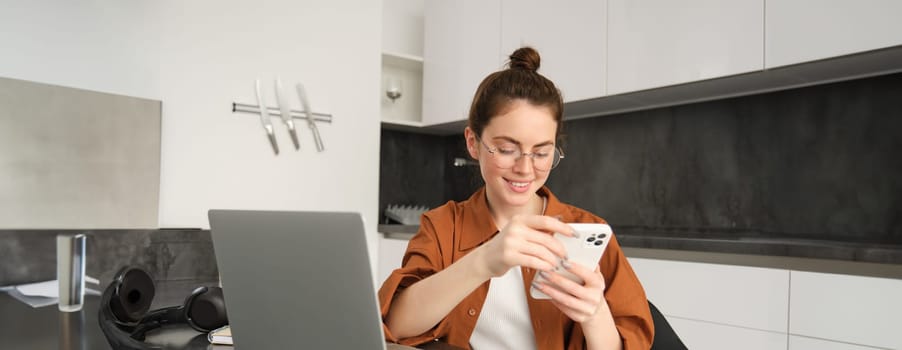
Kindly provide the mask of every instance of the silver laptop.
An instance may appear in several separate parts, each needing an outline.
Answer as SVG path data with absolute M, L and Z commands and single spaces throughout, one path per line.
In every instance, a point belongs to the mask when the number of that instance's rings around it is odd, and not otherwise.
M 212 237 L 234 343 L 236 349 L 385 349 L 377 298 L 373 284 L 362 217 L 358 213 L 209 210 Z

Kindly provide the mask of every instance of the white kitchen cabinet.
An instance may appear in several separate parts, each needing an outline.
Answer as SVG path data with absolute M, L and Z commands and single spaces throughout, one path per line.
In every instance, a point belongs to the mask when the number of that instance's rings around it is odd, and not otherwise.
M 789 274 L 788 270 L 739 266 L 637 258 L 630 258 L 629 260 L 645 289 L 648 298 L 668 317 L 675 317 L 773 332 L 786 333 L 789 296 Z
M 756 71 L 763 69 L 764 45 L 764 0 L 693 0 L 681 1 L 659 0 L 608 0 L 608 75 L 607 94 L 618 94 Z
M 766 0 L 765 51 L 765 67 L 771 68 L 893 46 L 902 45 L 902 1 L 894 0 L 871 0 L 859 1 L 837 0 Z
M 457 1 L 426 1 L 424 8 L 424 50 L 422 118 L 424 124 L 431 125 L 466 120 L 473 95 L 482 79 L 490 73 L 499 70 L 504 63 L 500 58 L 500 0 L 459 0 Z
M 791 276 L 792 291 L 790 302 L 790 317 L 789 330 L 790 334 L 883 348 L 902 349 L 902 338 L 899 334 L 901 323 L 898 318 L 902 313 L 902 280 L 834 274 L 792 271 Z
M 685 319 L 674 317 L 668 317 L 668 321 L 688 349 L 697 350 L 785 350 L 787 346 L 787 338 L 786 333 L 767 331 L 726 325 L 709 322 Z
M 382 49 L 384 53 L 395 53 L 415 57 L 422 57 L 423 53 L 424 4 L 426 0 L 382 0 Z
M 788 347 L 789 350 L 878 350 L 879 348 L 855 345 L 843 342 L 838 342 L 812 338 L 790 335 L 788 342 L 789 346 Z
M 898 337 L 899 325 L 897 315 L 902 314 L 902 280 L 895 279 L 715 264 L 640 258 L 629 258 L 630 263 L 641 281 L 650 300 L 661 310 L 683 341 L 692 349 L 790 349 L 794 350 L 869 349 L 902 349 L 902 338 Z
M 605 95 L 606 43 L 606 0 L 569 0 L 561 2 L 554 2 L 535 0 L 503 0 L 501 10 L 501 60 L 506 61 L 509 54 L 519 47 L 526 45 L 534 47 L 541 56 L 541 66 L 539 72 L 553 81 L 562 92 L 565 102 L 601 97 Z

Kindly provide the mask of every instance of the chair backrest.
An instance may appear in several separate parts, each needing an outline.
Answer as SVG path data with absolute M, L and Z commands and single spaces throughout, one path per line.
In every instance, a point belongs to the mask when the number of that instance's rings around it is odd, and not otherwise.
M 687 348 L 667 321 L 663 314 L 658 310 L 656 306 L 649 301 L 648 302 L 652 317 L 655 329 L 655 335 L 651 349 L 652 350 L 687 350 Z

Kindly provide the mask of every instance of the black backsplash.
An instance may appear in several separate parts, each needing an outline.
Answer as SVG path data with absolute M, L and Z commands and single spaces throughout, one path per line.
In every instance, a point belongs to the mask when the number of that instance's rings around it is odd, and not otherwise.
M 735 235 L 765 237 L 819 239 L 869 243 L 902 244 L 902 73 L 757 95 L 569 121 L 564 124 L 565 135 L 561 141 L 567 157 L 552 174 L 547 184 L 562 200 L 603 216 L 621 232 L 648 234 Z M 477 167 L 452 167 L 453 157 L 467 157 L 461 135 L 437 136 L 383 130 L 380 188 L 380 212 L 388 204 L 422 204 L 433 207 L 452 199 L 464 199 L 481 184 Z
M 387 205 L 421 205 L 434 208 L 450 200 L 464 200 L 483 183 L 476 166 L 453 166 L 454 157 L 468 159 L 462 135 L 442 136 L 421 134 L 383 129 L 381 133 L 380 186 L 379 204 L 380 216 L 384 220 L 384 211 Z

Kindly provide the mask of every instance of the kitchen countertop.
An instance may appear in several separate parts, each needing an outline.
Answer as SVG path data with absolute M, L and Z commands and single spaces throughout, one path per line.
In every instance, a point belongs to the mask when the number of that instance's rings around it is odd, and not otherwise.
M 98 313 L 100 302 L 100 296 L 86 295 L 83 310 L 76 312 L 60 312 L 56 305 L 34 308 L 22 303 L 5 293 L 0 294 L 0 349 L 52 349 L 85 350 L 110 349 L 111 348 L 99 326 Z M 205 334 L 198 333 L 186 325 L 167 326 L 167 327 L 148 333 L 147 342 L 165 349 L 178 349 L 195 350 L 212 348 L 208 342 Z
M 678 232 L 663 234 L 644 234 L 633 232 L 636 230 L 615 230 L 617 239 L 628 257 L 705 262 L 774 268 L 783 268 L 816 272 L 841 273 L 902 279 L 902 246 L 872 243 L 863 243 L 793 238 L 777 238 L 751 234 L 722 234 L 709 233 L 703 234 Z M 378 225 L 378 229 L 386 238 L 401 239 L 409 239 L 418 231 L 418 225 Z
M 83 350 L 111 349 L 98 323 L 98 314 L 101 296 L 86 295 L 83 309 L 77 312 L 60 312 L 56 305 L 32 308 L 3 292 L 0 296 L 0 349 L 38 349 Z M 166 326 L 148 333 L 146 343 L 161 349 L 201 350 L 216 349 L 234 349 L 230 346 L 215 346 L 208 343 L 206 333 L 200 333 L 183 324 Z M 168 305 L 178 305 L 182 300 L 176 299 L 175 294 L 182 289 L 163 286 L 161 291 L 165 300 L 161 304 Z M 418 348 L 430 350 L 462 350 L 442 342 L 430 342 Z M 387 349 L 392 350 L 417 349 L 413 347 L 387 343 Z M 341 344 L 337 343 L 335 348 L 341 348 Z M 298 344 L 303 349 L 303 343 Z M 155 297 L 155 310 L 157 302 Z

